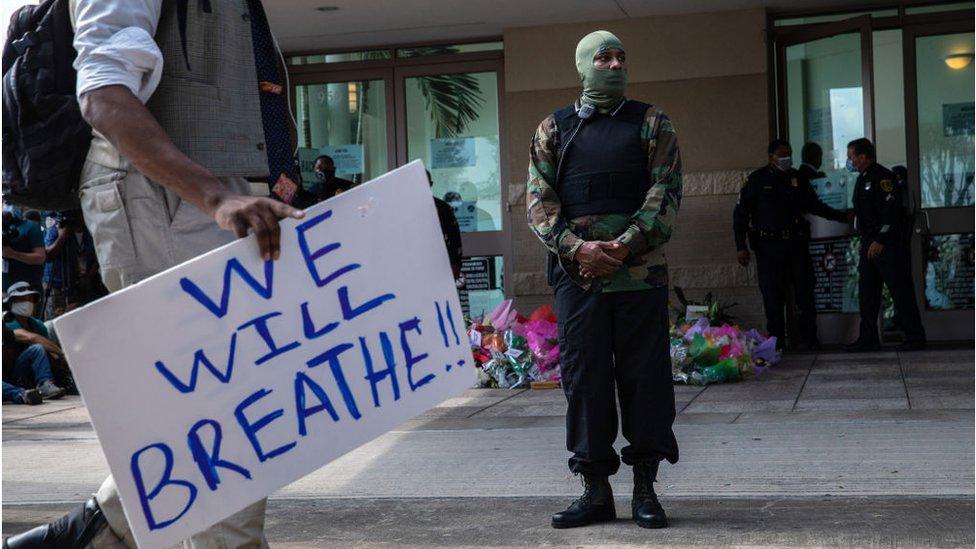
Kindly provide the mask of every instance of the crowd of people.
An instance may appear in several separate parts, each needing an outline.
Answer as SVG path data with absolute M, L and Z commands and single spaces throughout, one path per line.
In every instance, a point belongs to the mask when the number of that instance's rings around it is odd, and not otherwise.
M 80 212 L 72 211 L 43 213 L 35 210 L 22 211 L 19 207 L 6 205 L 3 212 L 3 290 L 5 295 L 13 284 L 27 283 L 31 290 L 38 292 L 36 317 L 46 322 L 109 293 L 101 282 L 99 266 L 91 236 L 84 224 Z
M 5 205 L 3 212 L 3 371 L 3 401 L 18 404 L 34 405 L 77 392 L 64 355 L 48 323 L 58 316 L 108 294 L 100 278 L 99 267 L 91 237 L 84 225 L 80 212 L 72 211 L 43 213 L 36 210 L 23 211 L 15 206 Z

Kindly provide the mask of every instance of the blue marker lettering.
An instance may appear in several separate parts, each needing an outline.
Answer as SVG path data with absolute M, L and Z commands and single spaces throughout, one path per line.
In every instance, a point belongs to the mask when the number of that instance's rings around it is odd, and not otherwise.
M 236 472 L 249 480 L 252 478 L 249 471 L 237 464 L 221 459 L 219 455 L 222 433 L 220 425 L 217 421 L 210 419 L 202 419 L 193 425 L 188 433 L 188 446 L 195 461 L 209 488 L 215 491 L 221 481 L 216 468 L 221 467 Z M 198 431 L 205 426 L 209 426 L 213 431 L 213 440 L 209 452 L 205 447 Z
M 360 268 L 361 265 L 354 263 L 346 265 L 324 277 L 320 274 L 315 261 L 327 254 L 341 247 L 341 243 L 335 242 L 326 245 L 314 251 L 310 249 L 306 232 L 332 216 L 332 210 L 328 210 L 296 226 L 299 246 L 306 266 L 317 287 L 322 287 L 344 274 Z
M 197 489 L 190 481 L 179 479 L 172 479 L 171 475 L 174 463 L 172 450 L 165 443 L 159 442 L 144 447 L 133 453 L 130 462 L 130 468 L 142 509 L 150 530 L 155 530 L 165 528 L 180 519 L 192 506 L 197 496 Z M 180 512 L 167 520 L 158 521 L 151 510 L 151 502 L 168 486 L 180 486 L 186 489 L 188 493 L 186 504 Z M 143 453 L 154 449 L 161 452 L 164 460 L 164 471 L 152 489 L 147 492 L 140 464 L 140 457 Z
M 439 329 L 441 333 L 443 341 L 445 347 L 449 347 L 448 335 L 446 329 L 443 315 L 439 303 L 435 301 L 435 305 L 438 319 L 438 323 Z
M 399 324 L 401 346 L 404 353 L 408 381 L 411 391 L 416 391 L 416 389 L 428 383 L 434 379 L 435 375 L 431 373 L 423 377 L 415 383 L 413 380 L 413 366 L 427 358 L 428 354 L 424 353 L 414 356 L 407 339 L 407 332 L 414 330 L 421 336 L 420 322 L 419 318 L 415 317 Z
M 172 386 L 184 394 L 193 392 L 196 387 L 199 370 L 201 364 L 219 381 L 225 384 L 229 382 L 231 378 L 236 348 L 237 333 L 235 332 L 230 339 L 227 362 L 223 372 L 217 369 L 207 357 L 201 348 L 194 353 L 194 359 L 190 374 L 189 382 L 185 383 L 181 380 L 160 361 L 156 361 L 155 367 Z
M 460 345 L 460 339 L 458 334 L 453 316 L 452 310 L 449 302 L 445 304 L 445 308 L 447 316 L 448 322 L 450 326 L 454 336 L 455 344 Z
M 338 322 L 327 323 L 320 328 L 316 328 L 313 320 L 309 312 L 308 306 L 308 302 L 304 302 L 301 304 L 301 308 L 303 323 L 303 332 L 306 339 L 314 339 L 324 335 L 334 330 L 339 326 Z
M 218 318 L 224 317 L 227 313 L 229 306 L 232 273 L 237 272 L 240 278 L 246 282 L 258 295 L 267 300 L 272 297 L 273 261 L 264 261 L 264 271 L 265 283 L 263 287 L 243 266 L 237 258 L 231 258 L 225 266 L 222 291 L 219 306 L 192 281 L 186 277 L 179 279 L 182 290 L 194 298 Z
M 260 462 L 264 462 L 288 451 L 296 446 L 296 441 L 277 447 L 269 452 L 265 453 L 257 437 L 257 433 L 276 419 L 283 415 L 283 409 L 278 409 L 264 416 L 252 423 L 245 414 L 246 408 L 273 392 L 269 389 L 262 389 L 253 393 L 243 400 L 235 409 L 235 416 L 242 429 L 249 440 Z
M 380 405 L 377 385 L 385 378 L 389 376 L 394 401 L 399 400 L 400 395 L 398 383 L 396 375 L 392 344 L 386 332 L 380 332 L 379 336 L 387 368 L 378 371 L 374 371 L 372 358 L 367 346 L 365 337 L 359 337 L 360 346 L 364 361 L 367 375 L 363 377 L 370 383 L 374 407 L 379 407 Z
M 282 347 L 278 347 L 271 335 L 267 325 L 268 319 L 281 316 L 282 312 L 273 312 L 258 317 L 244 323 L 237 328 L 238 331 L 243 330 L 248 327 L 253 326 L 268 347 L 269 352 L 255 360 L 255 365 L 260 365 L 273 358 L 301 346 L 298 341 L 293 341 L 287 344 Z
M 331 348 L 323 353 L 311 359 L 306 363 L 309 368 L 314 368 L 326 362 L 328 362 L 333 375 L 350 415 L 357 421 L 361 416 L 353 395 L 342 371 L 340 362 L 338 357 L 343 352 L 353 347 L 353 345 L 348 343 L 344 343 Z
M 297 372 L 294 385 L 298 423 L 298 431 L 301 436 L 307 436 L 306 419 L 311 416 L 324 410 L 332 417 L 333 421 L 339 421 L 339 417 L 329 398 L 324 389 L 303 372 Z M 306 396 L 305 387 L 308 387 L 318 400 L 320 404 L 310 407 L 306 407 Z
M 356 307 L 351 306 L 349 300 L 349 293 L 348 286 L 343 286 L 338 289 L 338 296 L 344 320 L 350 320 L 367 312 L 377 307 L 386 301 L 394 299 L 395 295 L 391 293 L 384 294 L 370 300 Z

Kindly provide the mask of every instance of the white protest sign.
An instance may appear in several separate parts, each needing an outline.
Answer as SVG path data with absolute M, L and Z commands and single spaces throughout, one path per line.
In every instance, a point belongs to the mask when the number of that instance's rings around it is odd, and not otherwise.
M 281 258 L 274 262 L 261 261 L 253 237 L 229 244 L 54 321 L 119 490 L 132 531 L 141 547 L 165 547 L 204 529 L 474 384 L 475 374 L 456 289 L 423 165 L 417 161 L 307 210 L 305 219 L 281 222 Z

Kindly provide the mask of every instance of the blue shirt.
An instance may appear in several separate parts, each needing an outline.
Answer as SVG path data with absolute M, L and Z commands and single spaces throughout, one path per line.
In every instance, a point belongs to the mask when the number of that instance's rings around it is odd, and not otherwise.
M 16 260 L 4 258 L 5 270 L 2 277 L 2 285 L 4 293 L 15 282 L 25 281 L 31 284 L 32 288 L 37 291 L 41 290 L 42 276 L 45 268 L 41 265 L 30 265 Z M 19 252 L 30 252 L 39 247 L 44 248 L 44 234 L 38 223 L 21 218 L 14 221 L 11 227 L 18 232 L 16 238 L 4 240 L 3 244 L 9 246 Z

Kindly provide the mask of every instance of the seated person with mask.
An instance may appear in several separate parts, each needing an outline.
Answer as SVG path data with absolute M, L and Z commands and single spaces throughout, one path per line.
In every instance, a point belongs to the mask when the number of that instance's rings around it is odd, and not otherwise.
M 3 364 L 13 366 L 9 371 L 4 372 L 5 381 L 10 381 L 22 386 L 35 386 L 42 397 L 48 399 L 62 398 L 66 391 L 55 384 L 49 354 L 58 358 L 63 354 L 60 348 L 50 340 L 46 327 L 37 319 L 32 317 L 35 304 L 40 295 L 26 283 L 22 282 L 11 286 L 3 302 L 8 311 L 4 320 L 4 350 L 13 349 L 15 354 L 12 364 L 6 359 Z

